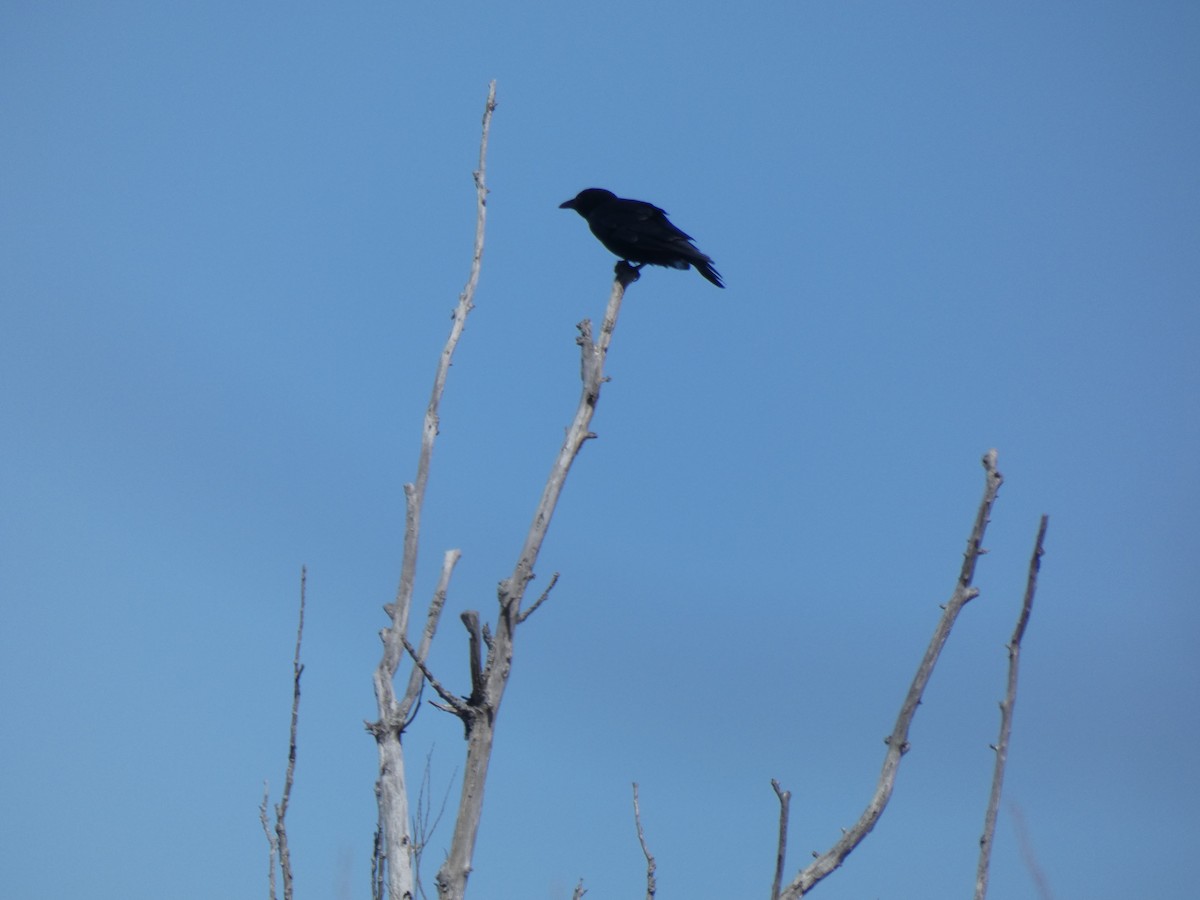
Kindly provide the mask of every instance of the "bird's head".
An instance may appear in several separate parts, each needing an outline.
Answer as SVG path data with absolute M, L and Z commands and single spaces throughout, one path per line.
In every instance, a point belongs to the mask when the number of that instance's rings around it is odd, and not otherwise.
M 559 208 L 576 210 L 579 214 L 585 217 L 596 207 L 609 201 L 616 199 L 616 195 L 606 189 L 589 188 L 579 192 L 575 197 L 562 203 Z

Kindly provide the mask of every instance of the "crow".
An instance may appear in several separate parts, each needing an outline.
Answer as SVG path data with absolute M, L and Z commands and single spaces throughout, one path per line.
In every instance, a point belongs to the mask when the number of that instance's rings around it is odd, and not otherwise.
M 690 236 L 671 224 L 663 210 L 649 203 L 618 197 L 608 190 L 588 187 L 575 197 L 561 204 L 559 208 L 576 210 L 587 222 L 591 231 L 606 248 L 636 269 L 647 264 L 685 270 L 694 266 L 703 277 L 719 288 L 724 287 L 721 277 L 712 264 L 712 259 L 693 246 Z

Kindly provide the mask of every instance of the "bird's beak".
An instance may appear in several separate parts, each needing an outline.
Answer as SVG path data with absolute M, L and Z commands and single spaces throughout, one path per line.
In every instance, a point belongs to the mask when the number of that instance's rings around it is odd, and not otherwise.
M 575 209 L 575 202 L 574 198 L 560 204 L 559 209 Z

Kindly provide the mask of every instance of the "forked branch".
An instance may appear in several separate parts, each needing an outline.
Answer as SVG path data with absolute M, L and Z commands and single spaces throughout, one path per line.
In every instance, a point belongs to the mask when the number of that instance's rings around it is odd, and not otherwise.
M 809 866 L 802 870 L 779 896 L 784 900 L 796 900 L 839 867 L 875 826 L 890 799 L 902 756 L 909 750 L 908 732 L 924 691 L 956 618 L 966 604 L 979 593 L 972 585 L 978 557 L 983 553 L 982 544 L 991 511 L 1003 479 L 996 465 L 996 450 L 989 450 L 982 460 L 985 471 L 985 489 L 970 536 L 957 582 L 904 700 L 892 732 L 885 740 L 887 747 L 882 771 L 873 796 L 861 816 L 829 850 L 819 855 Z

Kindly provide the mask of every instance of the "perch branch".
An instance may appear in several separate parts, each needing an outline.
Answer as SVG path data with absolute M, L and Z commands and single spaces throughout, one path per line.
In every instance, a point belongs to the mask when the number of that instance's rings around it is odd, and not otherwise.
M 818 855 L 810 865 L 801 871 L 780 895 L 783 900 L 796 900 L 839 867 L 874 827 L 890 799 L 902 756 L 909 750 L 908 732 L 926 686 L 956 618 L 966 604 L 978 594 L 972 583 L 978 557 L 983 553 L 982 544 L 991 511 L 1003 479 L 996 465 L 998 453 L 990 449 L 981 460 L 985 470 L 985 489 L 967 545 L 961 570 L 951 598 L 947 603 L 902 705 L 892 732 L 885 740 L 887 747 L 883 767 L 873 796 L 861 816 L 827 852 Z
M 598 339 L 593 342 L 591 321 L 585 320 L 578 324 L 582 389 L 576 412 L 552 467 L 512 574 L 498 585 L 499 614 L 494 634 L 482 633 L 489 652 L 482 676 L 482 691 L 472 693 L 467 731 L 468 749 L 454 835 L 449 852 L 435 879 L 439 900 L 463 900 L 482 813 L 485 786 L 494 736 L 495 722 L 511 670 L 515 628 L 523 619 L 522 602 L 569 471 L 585 442 L 595 436 L 588 430 L 605 379 L 604 366 L 626 287 L 619 272 L 614 281 Z
M 1018 681 L 1020 647 L 1031 613 L 1049 517 L 1042 515 L 1029 566 L 1025 593 L 1021 612 L 1008 648 L 1009 664 L 1005 700 L 1000 704 L 1001 720 L 999 739 L 995 747 L 994 773 L 980 846 L 974 900 L 982 900 L 986 897 L 989 877 L 990 858 L 1007 759 Z

